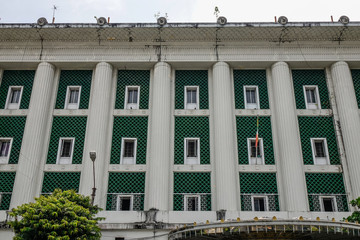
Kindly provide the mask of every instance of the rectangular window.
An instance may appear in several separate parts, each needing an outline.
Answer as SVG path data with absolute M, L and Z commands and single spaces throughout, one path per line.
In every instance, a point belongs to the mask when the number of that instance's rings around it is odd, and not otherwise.
M 9 159 L 11 150 L 12 142 L 12 138 L 0 138 L 0 164 L 7 164 Z
M 336 202 L 336 198 L 333 196 L 320 196 L 320 203 L 321 211 L 324 212 L 335 212 L 337 211 Z
M 119 211 L 132 211 L 133 209 L 133 196 L 131 195 L 118 195 L 117 198 L 117 206 L 116 210 Z
M 253 211 L 267 211 L 268 208 L 267 203 L 268 205 L 267 197 L 265 196 L 252 196 L 252 202 L 253 208 L 252 206 Z
M 260 109 L 259 98 L 258 86 L 244 86 L 244 97 L 245 109 Z
M 59 143 L 57 160 L 57 164 L 72 164 L 73 151 L 74 147 L 75 138 L 60 138 Z
M 327 144 L 326 138 L 311 138 L 312 153 L 313 157 L 313 161 L 315 165 L 326 165 L 330 164 L 329 159 Z
M 185 138 L 184 141 L 184 148 L 185 152 L 184 161 L 185 164 L 200 164 L 200 139 L 198 138 Z
M 139 109 L 140 90 L 140 86 L 126 86 L 125 103 L 125 109 Z
M 306 109 L 321 109 L 321 105 L 319 96 L 318 87 L 317 85 L 307 85 L 303 86 L 305 101 L 306 105 Z
M 68 86 L 67 89 L 65 105 L 65 109 L 79 109 L 80 98 L 81 94 L 81 86 Z
M 122 138 L 122 144 L 121 155 L 120 164 L 128 165 L 131 164 L 136 164 L 136 155 L 137 143 L 137 139 L 135 138 Z
M 199 211 L 200 209 L 200 196 L 196 195 L 185 195 L 184 198 L 184 205 L 185 203 L 184 210 L 187 211 Z
M 187 109 L 199 109 L 199 86 L 185 86 L 185 94 L 184 99 L 185 104 L 184 108 Z
M 6 102 L 5 107 L 5 109 L 19 109 L 21 101 L 22 94 L 23 90 L 23 86 L 9 86 L 9 88 Z
M 249 138 L 247 139 L 248 149 L 248 156 L 249 164 L 252 165 L 263 165 L 264 163 L 263 144 L 263 140 L 262 138 L 258 138 L 258 143 L 256 148 L 256 138 Z

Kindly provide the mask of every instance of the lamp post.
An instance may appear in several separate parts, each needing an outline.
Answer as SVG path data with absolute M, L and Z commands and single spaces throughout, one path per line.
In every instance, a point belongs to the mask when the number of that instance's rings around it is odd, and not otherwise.
M 90 151 L 90 158 L 93 163 L 93 180 L 94 184 L 92 189 L 91 200 L 91 204 L 94 205 L 94 201 L 96 193 L 95 180 L 95 163 L 96 155 L 96 151 Z

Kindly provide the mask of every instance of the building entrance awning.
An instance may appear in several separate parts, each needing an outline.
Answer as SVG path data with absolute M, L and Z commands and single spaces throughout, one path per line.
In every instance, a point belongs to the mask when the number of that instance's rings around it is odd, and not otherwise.
M 182 239 L 229 239 L 227 240 L 236 239 L 324 239 L 328 240 L 335 239 L 360 239 L 360 225 L 352 223 L 325 221 L 301 220 L 253 220 L 249 221 L 238 221 L 224 222 L 184 227 L 173 231 L 169 233 L 169 239 L 175 240 Z

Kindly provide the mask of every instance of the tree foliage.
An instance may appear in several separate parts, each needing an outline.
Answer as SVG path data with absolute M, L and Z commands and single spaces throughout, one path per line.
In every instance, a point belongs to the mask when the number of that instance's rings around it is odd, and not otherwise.
M 14 240 L 26 239 L 49 240 L 55 239 L 57 240 L 88 239 L 100 239 L 101 235 L 100 229 L 97 225 L 99 221 L 104 219 L 95 216 L 101 209 L 97 206 L 92 206 L 90 202 L 90 198 L 76 193 L 74 190 L 62 191 L 60 189 L 56 189 L 53 194 L 41 196 L 35 199 L 35 203 L 28 203 L 11 210 L 10 215 L 14 218 L 8 224 L 14 229 L 15 235 Z
M 357 209 L 348 217 L 344 219 L 348 220 L 350 222 L 360 222 L 360 197 L 356 199 L 351 201 L 350 202 L 351 205 Z

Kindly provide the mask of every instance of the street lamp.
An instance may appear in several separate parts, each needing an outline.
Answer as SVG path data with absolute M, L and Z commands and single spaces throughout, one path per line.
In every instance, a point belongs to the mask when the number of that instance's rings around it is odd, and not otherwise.
M 91 200 L 91 204 L 94 205 L 94 201 L 96 193 L 95 180 L 95 163 L 96 155 L 96 151 L 90 151 L 90 158 L 93 163 L 93 180 L 94 184 L 92 189 Z

